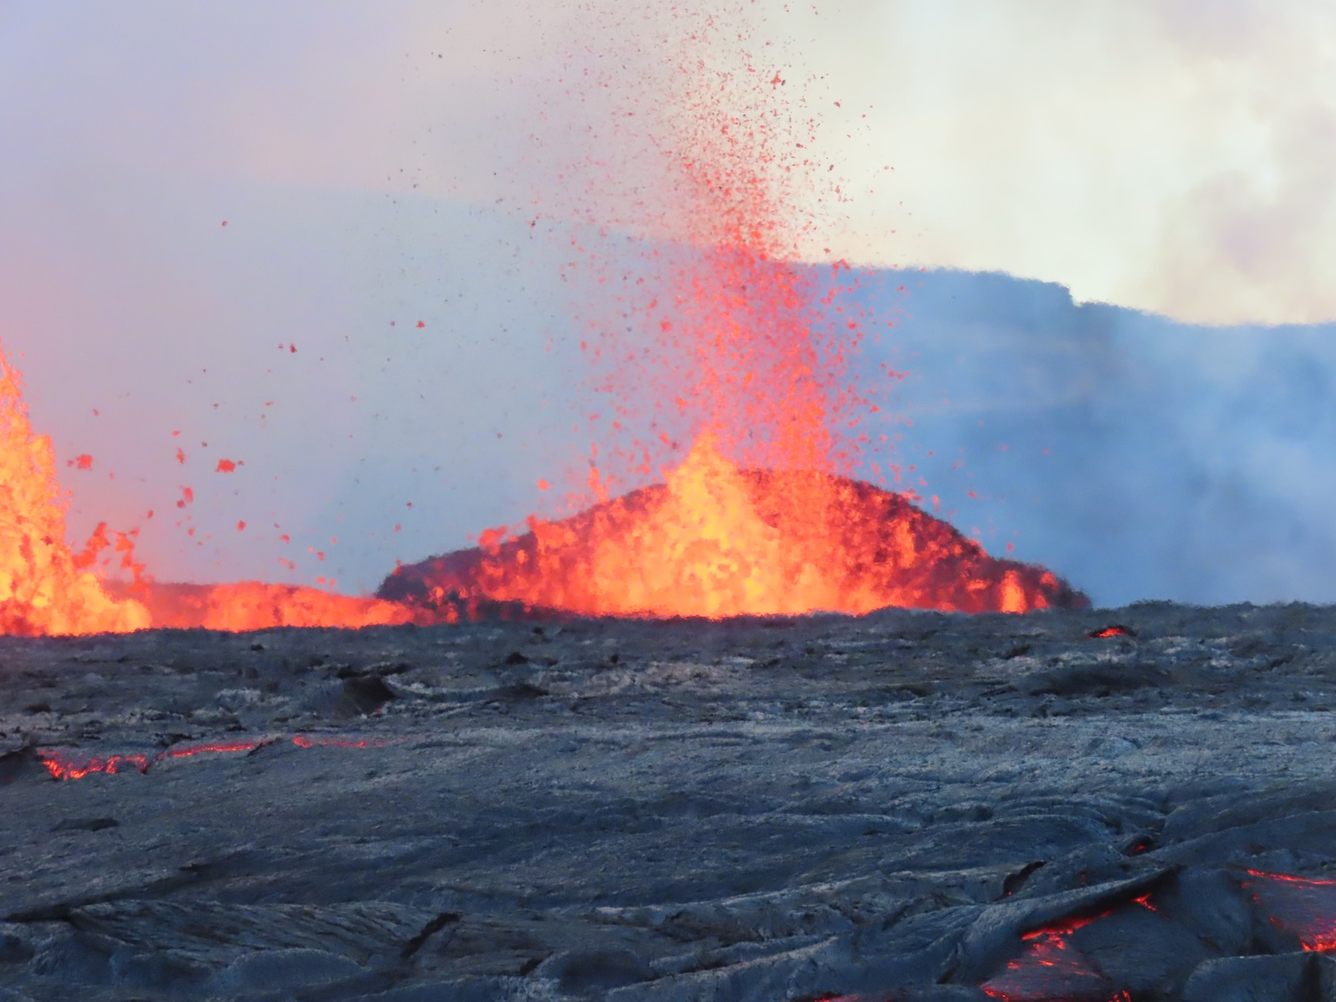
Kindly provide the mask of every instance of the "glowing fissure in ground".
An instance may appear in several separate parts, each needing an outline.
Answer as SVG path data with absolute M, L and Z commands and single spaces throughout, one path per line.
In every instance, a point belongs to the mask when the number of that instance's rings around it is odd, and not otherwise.
M 1266 911 L 1272 925 L 1295 936 L 1305 951 L 1324 952 L 1336 950 L 1336 880 L 1311 878 L 1249 870 L 1248 874 L 1252 879 L 1244 882 L 1243 887 L 1251 896 L 1253 901 Z
M 321 747 L 356 749 L 385 746 L 387 742 L 381 739 L 323 738 L 298 734 L 287 738 L 276 736 L 231 741 L 177 744 L 153 753 L 132 752 L 102 756 L 86 756 L 70 750 L 42 749 L 37 751 L 37 757 L 53 779 L 64 781 L 78 780 L 94 774 L 146 773 L 155 765 L 167 760 L 190 758 L 203 755 L 250 753 L 264 747 L 285 742 L 302 749 Z

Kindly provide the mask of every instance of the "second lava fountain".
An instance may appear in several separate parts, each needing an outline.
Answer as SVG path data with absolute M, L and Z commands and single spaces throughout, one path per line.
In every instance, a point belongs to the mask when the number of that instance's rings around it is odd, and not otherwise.
M 916 508 L 904 496 L 853 479 L 812 471 L 741 469 L 722 456 L 709 434 L 700 437 L 684 462 L 668 474 L 666 482 L 639 489 L 557 522 L 529 521 L 530 531 L 514 539 L 492 532 L 481 545 L 397 568 L 381 585 L 377 598 L 414 606 L 425 620 L 471 619 L 499 606 L 590 616 L 709 617 L 798 614 L 819 611 L 859 614 L 890 606 L 956 611 L 1021 613 L 1043 608 L 1088 606 L 1087 598 L 1045 568 L 994 558 L 947 523 Z

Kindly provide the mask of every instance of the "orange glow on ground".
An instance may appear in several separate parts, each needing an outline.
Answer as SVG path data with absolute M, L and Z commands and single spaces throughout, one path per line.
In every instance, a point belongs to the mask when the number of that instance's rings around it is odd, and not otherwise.
M 479 600 L 585 615 L 663 617 L 798 614 L 824 610 L 858 614 L 890 606 L 970 612 L 1023 612 L 1085 601 L 1051 573 L 1036 567 L 992 558 L 949 525 L 918 510 L 902 496 L 860 482 L 809 471 L 741 470 L 720 454 L 712 437 L 704 436 L 664 484 L 635 491 L 558 523 L 531 522 L 531 532 L 505 542 L 494 532 L 481 547 L 398 569 L 382 588 L 381 596 L 413 604 L 443 619 L 468 616 Z
M 285 627 L 332 627 L 359 628 L 368 626 L 405 624 L 413 619 L 411 611 L 399 605 L 375 599 L 342 595 L 303 586 L 254 582 L 238 582 L 215 585 L 156 584 L 144 598 L 154 628 L 198 628 L 236 632 Z
M 299 734 L 288 738 L 273 736 L 229 742 L 216 742 L 174 745 L 154 754 L 138 753 L 116 754 L 105 756 L 82 756 L 63 750 L 39 750 L 36 755 L 53 779 L 64 781 L 78 780 L 94 774 L 115 774 L 132 771 L 144 774 L 153 766 L 165 760 L 188 758 L 200 755 L 248 753 L 264 746 L 289 741 L 293 746 L 304 749 L 323 747 L 354 749 L 386 746 L 386 741 L 377 739 L 313 738 Z
M 1072 933 L 1111 914 L 1107 912 L 1092 916 L 1076 917 L 1023 934 L 1024 952 L 1009 962 L 1000 973 L 980 986 L 985 994 L 1009 1002 L 1056 1002 L 1067 999 L 1106 1000 L 1110 1002 L 1132 1002 L 1126 991 L 1116 991 L 1109 982 L 1069 940 Z M 1133 903 L 1153 910 L 1147 894 Z
M 1307 878 L 1249 870 L 1249 875 L 1256 879 L 1244 882 L 1244 887 L 1252 893 L 1254 901 L 1266 912 L 1274 926 L 1295 936 L 1306 951 L 1324 952 L 1336 949 L 1336 880 Z

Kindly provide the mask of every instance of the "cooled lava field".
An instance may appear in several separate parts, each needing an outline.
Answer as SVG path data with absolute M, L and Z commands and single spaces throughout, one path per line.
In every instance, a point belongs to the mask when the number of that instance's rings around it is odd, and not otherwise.
M 61 640 L 0 637 L 0 870 L 0 1000 L 565 1000 L 1046 1000 L 1304 1000 L 1336 997 L 1329 949 L 1336 946 L 1336 610 L 1306 606 L 1195 608 L 1150 603 L 1125 609 L 975 616 L 889 611 L 859 617 L 650 622 L 591 620 L 225 634 L 192 629 Z

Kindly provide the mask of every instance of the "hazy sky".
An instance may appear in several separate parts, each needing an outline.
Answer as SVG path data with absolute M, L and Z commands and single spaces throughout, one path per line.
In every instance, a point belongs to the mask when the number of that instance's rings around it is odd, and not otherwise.
M 560 506 L 533 485 L 579 469 L 588 442 L 571 432 L 580 375 L 572 353 L 572 291 L 561 279 L 558 231 L 589 205 L 589 190 L 564 191 L 558 175 L 572 163 L 608 154 L 618 134 L 600 121 L 628 101 L 653 101 L 655 17 L 608 15 L 611 4 L 512 1 L 175 0 L 0 0 L 0 340 L 26 373 L 35 422 L 54 436 L 62 459 L 92 453 L 94 469 L 66 471 L 78 531 L 101 519 L 144 527 L 143 551 L 161 577 L 338 577 L 349 589 L 371 587 L 390 564 L 463 544 L 481 528 Z M 763 1 L 719 9 L 744 11 L 768 59 L 823 120 L 813 156 L 836 164 L 850 196 L 809 249 L 814 257 L 999 271 L 1066 284 L 1075 297 L 1158 311 L 1188 322 L 1312 322 L 1336 319 L 1336 7 L 1292 0 L 971 0 L 885 0 L 807 5 Z M 599 92 L 570 80 L 597 61 L 625 94 Z M 634 192 L 640 166 L 612 158 L 610 170 Z M 247 463 L 231 475 L 213 472 L 219 457 Z
M 1336 7 L 1299 0 L 838 0 L 813 6 L 764 0 L 743 8 L 757 38 L 775 39 L 775 66 L 827 106 L 822 146 L 857 192 L 844 233 L 825 237 L 833 253 L 870 263 L 915 263 L 1007 272 L 1066 284 L 1077 298 L 1135 306 L 1194 321 L 1310 322 L 1336 318 Z M 291 0 L 285 3 L 146 0 L 134 4 L 9 0 L 0 4 L 0 118 L 6 150 L 0 182 L 11 186 L 24 168 L 72 176 L 112 167 L 151 174 L 274 181 L 313 189 L 408 190 L 488 204 L 551 187 L 531 140 L 540 116 L 570 114 L 554 81 L 582 42 L 630 50 L 644 22 L 619 23 L 578 3 Z

